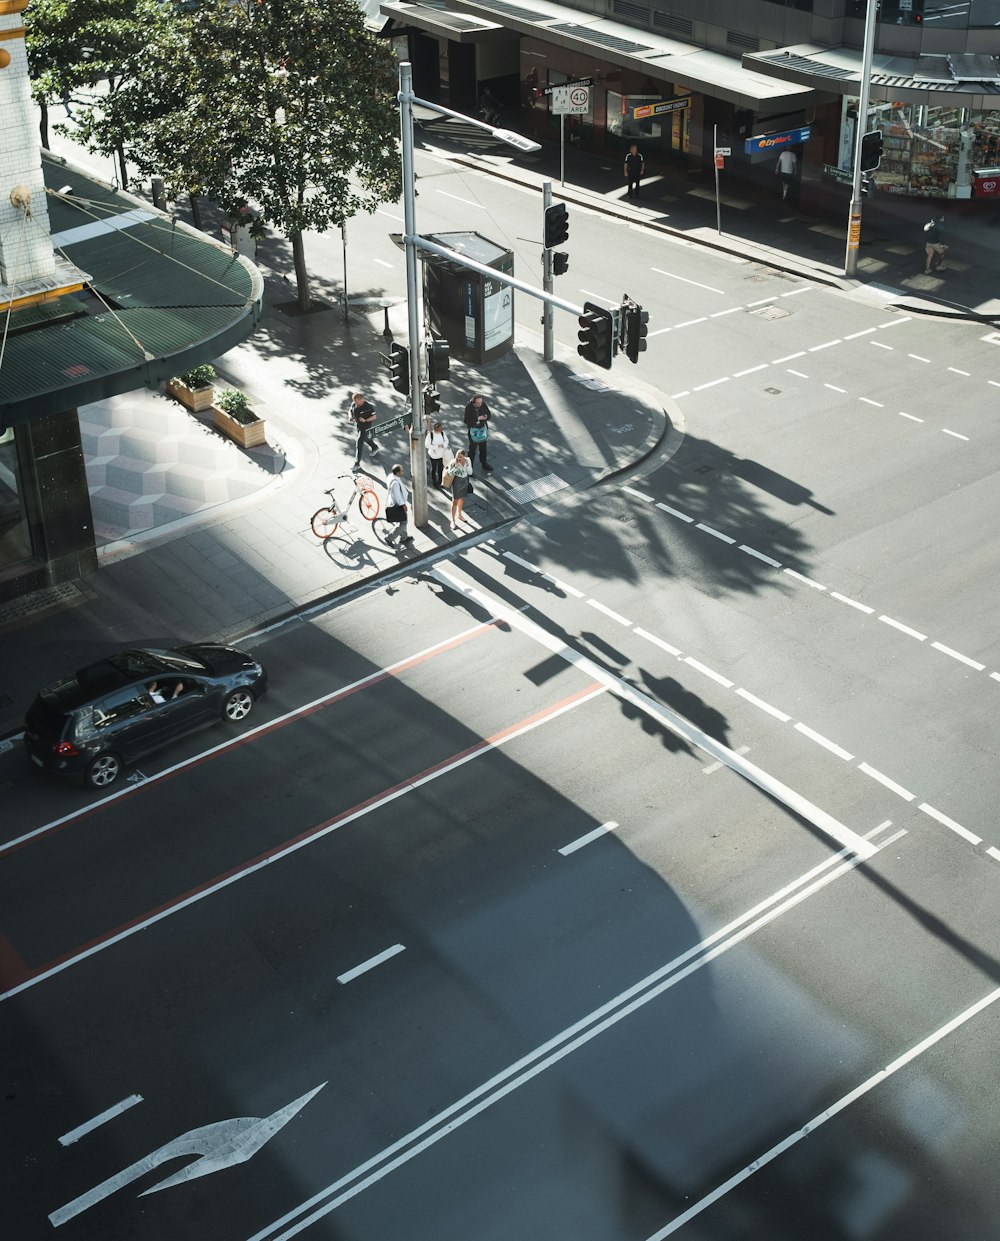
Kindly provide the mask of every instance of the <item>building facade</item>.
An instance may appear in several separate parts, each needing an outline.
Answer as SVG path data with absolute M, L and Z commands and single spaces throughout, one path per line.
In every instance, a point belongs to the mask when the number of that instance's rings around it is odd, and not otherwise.
M 843 204 L 845 179 L 857 134 L 876 127 L 884 133 L 885 155 L 876 178 L 877 192 L 917 198 L 970 200 L 1000 206 L 1000 0 L 881 0 L 870 97 L 863 108 L 858 91 L 867 0 L 467 0 L 384 1 L 380 8 L 398 53 L 413 61 L 416 93 L 431 98 L 447 97 L 458 110 L 474 112 L 484 85 L 536 136 L 558 136 L 558 123 L 549 108 L 544 88 L 578 78 L 594 78 L 589 113 L 571 121 L 570 140 L 590 150 L 621 152 L 633 141 L 641 143 L 648 165 L 699 177 L 712 167 L 716 142 L 733 150 L 726 174 L 751 181 L 772 170 L 778 144 L 748 140 L 782 134 L 801 140 L 802 206 L 819 212 Z

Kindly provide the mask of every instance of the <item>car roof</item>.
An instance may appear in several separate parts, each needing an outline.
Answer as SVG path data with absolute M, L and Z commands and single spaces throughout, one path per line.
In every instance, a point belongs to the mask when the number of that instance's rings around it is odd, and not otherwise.
M 42 690 L 40 695 L 50 706 L 56 706 L 65 711 L 72 711 L 108 693 L 136 682 L 169 671 L 169 666 L 159 659 L 157 652 L 139 648 L 133 648 L 98 661 L 78 670 L 75 674 Z

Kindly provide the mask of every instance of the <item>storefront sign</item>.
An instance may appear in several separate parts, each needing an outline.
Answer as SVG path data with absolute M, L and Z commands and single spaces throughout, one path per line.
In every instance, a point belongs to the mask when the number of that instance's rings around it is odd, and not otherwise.
M 578 79 L 545 87 L 541 93 L 545 96 L 550 96 L 554 93 L 567 87 L 581 86 L 582 87 L 591 87 L 594 83 L 594 79 L 590 77 L 586 78 Z
M 751 137 L 744 142 L 745 153 L 751 155 L 756 153 L 779 152 L 784 149 L 800 145 L 806 142 L 811 134 L 811 127 L 806 126 L 791 130 Z
M 991 169 L 987 170 L 975 170 L 973 184 L 973 192 L 976 197 L 1000 197 L 1000 169 Z
M 691 97 L 688 96 L 639 105 L 630 108 L 628 112 L 629 118 L 634 121 L 644 119 L 687 109 L 691 103 Z

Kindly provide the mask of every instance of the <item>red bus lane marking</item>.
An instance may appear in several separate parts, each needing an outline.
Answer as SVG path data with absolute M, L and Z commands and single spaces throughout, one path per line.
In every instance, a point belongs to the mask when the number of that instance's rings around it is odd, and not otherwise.
M 493 619 L 434 645 L 289 712 L 267 723 L 255 727 L 144 779 L 141 783 L 125 787 L 0 845 L 0 858 L 48 836 L 112 803 L 134 796 L 153 785 L 296 722 L 415 667 L 487 633 L 505 622 Z
M 17 984 L 30 974 L 30 970 L 27 964 L 16 951 L 4 935 L 0 934 L 0 986 L 7 987 Z
M 212 879 L 31 971 L 0 994 L 0 1003 L 18 994 L 195 904 L 293 853 L 486 753 L 490 752 L 606 692 L 606 686 L 593 682 L 552 705 L 542 709 L 373 796 Z

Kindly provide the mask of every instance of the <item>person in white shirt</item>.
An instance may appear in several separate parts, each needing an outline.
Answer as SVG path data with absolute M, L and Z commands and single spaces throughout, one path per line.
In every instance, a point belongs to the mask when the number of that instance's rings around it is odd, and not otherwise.
M 432 486 L 441 487 L 445 454 L 450 452 L 450 445 L 446 434 L 440 421 L 435 422 L 431 428 L 430 418 L 426 418 L 427 433 L 425 437 L 426 449 L 430 467 Z
M 791 149 L 784 149 L 779 156 L 776 168 L 776 174 L 780 176 L 782 185 L 782 200 L 787 199 L 789 187 L 795 183 L 798 163 L 797 157 Z
M 385 518 L 398 525 L 398 540 L 401 545 L 413 541 L 411 536 L 406 533 L 408 513 L 408 493 L 403 477 L 403 465 L 397 464 L 392 467 L 388 490 L 388 499 Z M 390 533 L 386 538 L 387 543 L 394 543 L 396 539 L 394 534 Z

